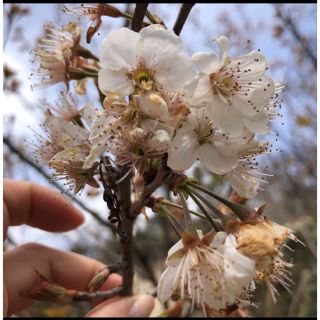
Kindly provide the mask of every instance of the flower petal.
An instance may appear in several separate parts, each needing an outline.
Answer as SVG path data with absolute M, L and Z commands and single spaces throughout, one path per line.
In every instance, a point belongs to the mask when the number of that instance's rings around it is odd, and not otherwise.
M 176 134 L 169 147 L 168 154 L 168 166 L 174 170 L 185 170 L 191 167 L 194 162 L 196 161 L 195 150 L 198 144 L 197 136 L 192 127 L 186 124 L 185 123 L 182 127 L 177 130 Z
M 115 71 L 108 69 L 102 69 L 99 71 L 98 78 L 98 82 L 100 90 L 106 95 L 110 92 L 111 92 L 122 95 L 129 95 L 133 90 L 133 85 L 126 75 L 125 70 L 119 70 Z
M 269 131 L 269 119 L 266 113 L 262 111 L 253 116 L 244 118 L 243 122 L 246 127 L 247 128 L 253 132 L 257 134 L 261 134 L 264 135 L 268 133 Z
M 149 144 L 151 148 L 157 151 L 164 151 L 168 148 L 170 141 L 170 137 L 167 131 L 163 130 L 157 130 L 154 134 L 154 136 L 150 139 Z
M 238 169 L 240 170 L 234 170 L 228 173 L 228 178 L 231 184 L 233 189 L 242 197 L 247 198 L 252 198 L 257 194 L 258 190 L 258 181 L 253 177 L 248 174 L 245 174 L 245 172 L 241 172 L 241 168 Z
M 205 143 L 201 145 L 196 149 L 196 155 L 205 167 L 208 170 L 214 173 L 219 174 L 224 174 L 230 171 L 235 168 L 238 164 L 239 159 L 235 152 L 230 151 L 230 149 L 226 146 L 216 146 L 209 143 Z
M 217 72 L 222 66 L 220 59 L 214 54 L 213 53 L 209 53 L 199 52 L 201 53 L 197 53 L 192 56 L 192 60 L 195 64 L 200 72 L 206 74 Z
M 229 41 L 227 37 L 225 36 L 221 36 L 213 39 L 219 45 L 220 51 L 220 58 L 222 66 L 224 64 L 226 59 L 228 58 L 229 54 Z
M 248 54 L 236 57 L 232 60 L 232 65 L 237 65 L 242 73 L 242 79 L 251 80 L 254 76 L 255 78 L 259 75 L 263 75 L 265 72 L 267 67 L 267 63 L 266 58 L 262 54 L 257 51 L 253 51 Z M 243 70 L 247 70 L 246 72 Z
M 136 66 L 138 62 L 139 58 L 140 38 L 141 38 L 139 34 L 127 28 L 121 28 L 117 30 L 110 32 L 107 37 L 103 40 L 100 52 L 100 60 L 102 68 L 107 68 L 113 70 L 130 69 Z
M 207 103 L 211 102 L 212 100 L 212 91 L 209 77 L 206 75 L 201 75 L 203 76 L 198 76 L 193 79 L 185 84 L 183 89 L 186 102 L 189 107 L 202 107 Z
M 170 298 L 177 287 L 178 284 L 176 280 L 175 282 L 176 276 L 177 268 L 173 267 L 167 267 L 165 271 L 162 274 L 159 280 L 157 288 L 157 296 L 161 303 L 163 303 L 170 299 Z
M 81 115 L 85 122 L 88 128 L 89 130 L 95 117 L 97 113 L 97 109 L 91 104 L 87 104 L 81 111 Z
M 227 286 L 226 290 L 227 295 L 226 300 L 227 303 L 234 303 L 235 298 L 240 294 L 243 289 L 248 287 L 254 278 L 256 273 L 255 262 L 251 259 L 245 256 L 236 249 L 237 245 L 236 239 L 234 235 L 230 234 L 226 238 L 224 246 L 224 274 Z
M 143 113 L 147 115 L 153 119 L 167 120 L 170 115 L 168 109 L 167 103 L 165 101 L 159 94 L 152 92 L 151 92 L 147 94 L 141 94 L 133 96 L 136 100 L 138 104 L 139 108 Z
M 174 57 L 170 56 L 162 59 L 155 70 L 156 71 L 155 76 L 156 84 L 157 88 L 166 91 L 178 91 L 182 92 L 184 84 L 194 77 L 195 75 L 194 67 L 190 58 L 179 54 L 175 54 Z
M 213 98 L 208 105 L 207 112 L 214 125 L 225 131 L 225 133 L 236 135 L 242 135 L 244 128 L 243 120 L 242 119 L 243 117 L 239 111 L 231 106 L 224 103 L 218 98 Z
M 140 32 L 141 39 L 143 44 L 143 56 L 144 62 L 148 68 L 153 68 L 157 69 L 160 62 L 164 59 L 169 60 L 175 60 L 171 58 L 180 51 L 182 46 L 180 39 L 172 30 L 166 30 L 163 26 L 155 24 L 142 29 Z
M 252 92 L 250 99 L 251 99 L 253 106 L 254 104 L 257 108 L 261 107 L 265 107 L 269 102 L 271 98 L 275 93 L 275 86 L 273 80 L 269 77 L 265 75 L 260 75 L 259 80 L 255 82 L 256 89 Z

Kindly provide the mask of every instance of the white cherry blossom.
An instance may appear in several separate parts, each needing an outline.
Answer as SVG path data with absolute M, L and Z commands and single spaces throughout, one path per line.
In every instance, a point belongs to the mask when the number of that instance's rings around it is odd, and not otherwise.
M 126 28 L 121 28 L 108 34 L 102 44 L 100 53 L 101 69 L 99 73 L 99 87 L 102 92 L 106 92 L 110 91 L 125 95 L 131 94 L 135 89 L 150 90 L 181 91 L 184 83 L 190 80 L 194 75 L 193 66 L 191 59 L 181 54 L 182 45 L 179 37 L 175 35 L 173 31 L 164 29 L 162 25 L 153 25 L 144 28 L 138 33 Z
M 68 71 L 75 67 L 76 62 L 74 60 L 74 50 L 79 44 L 81 35 L 79 26 L 75 23 L 71 23 L 60 29 L 56 26 L 51 24 L 45 26 L 45 36 L 39 39 L 37 48 L 33 52 L 35 60 L 39 62 L 39 68 L 33 71 L 32 76 L 36 77 L 38 82 L 31 87 L 36 89 L 43 88 L 62 82 L 66 83 L 68 85 L 69 78 Z
M 197 234 L 187 233 L 183 235 L 181 240 L 177 243 L 169 250 L 166 262 L 167 266 L 159 281 L 157 290 L 159 299 L 163 303 L 167 301 L 177 289 L 182 298 L 190 299 L 193 305 L 201 306 L 205 314 L 206 307 L 217 310 L 224 309 L 229 305 L 236 303 L 243 292 L 249 286 L 255 275 L 255 262 L 241 254 L 236 248 L 236 241 L 234 236 L 221 232 L 215 235 L 209 234 L 203 237 L 202 232 L 197 229 Z
M 274 83 L 271 78 L 264 74 L 267 69 L 267 62 L 264 56 L 257 51 L 253 51 L 246 55 L 230 58 L 229 55 L 229 42 L 226 37 L 222 36 L 214 40 L 220 46 L 220 58 L 213 53 L 196 53 L 192 58 L 200 73 L 185 85 L 184 92 L 187 100 L 190 107 L 197 107 L 206 106 L 211 120 L 219 127 L 229 133 L 237 134 L 241 134 L 244 127 L 256 133 L 263 134 L 267 133 L 268 123 L 268 117 L 264 109 L 275 92 L 275 88 Z
M 217 174 L 224 174 L 232 170 L 237 166 L 239 161 L 238 150 L 243 143 L 249 138 L 249 135 L 241 137 L 228 136 L 218 129 L 214 127 L 207 115 L 205 108 L 193 109 L 176 133 L 170 145 L 168 152 L 168 166 L 175 170 L 185 170 L 191 167 L 196 160 L 199 159 L 206 169 Z

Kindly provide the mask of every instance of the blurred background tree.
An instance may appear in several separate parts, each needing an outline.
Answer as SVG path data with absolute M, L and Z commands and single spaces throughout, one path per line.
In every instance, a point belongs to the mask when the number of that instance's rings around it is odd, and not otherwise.
M 316 72 L 317 68 L 316 51 L 316 4 L 197 4 L 193 9 L 182 32 L 181 37 L 189 54 L 199 51 L 211 51 L 214 47 L 211 38 L 223 34 L 229 37 L 235 54 L 242 54 L 258 47 L 265 54 L 270 65 L 270 76 L 287 85 L 280 115 L 273 123 L 273 145 L 280 151 L 264 157 L 262 162 L 273 177 L 268 178 L 263 191 L 250 203 L 255 206 L 270 203 L 265 213 L 274 220 L 295 230 L 296 234 L 307 246 L 289 243 L 294 252 L 288 252 L 295 265 L 292 276 L 295 283 L 291 294 L 279 287 L 280 295 L 277 304 L 273 303 L 270 295 L 264 286 L 259 286 L 255 300 L 258 307 L 249 310 L 251 315 L 270 316 L 316 316 L 316 118 Z M 3 107 L 4 124 L 3 171 L 5 178 L 28 180 L 45 185 L 49 185 L 50 173 L 48 168 L 38 167 L 35 163 L 30 147 L 25 141 L 31 141 L 34 134 L 27 126 L 36 131 L 44 113 L 43 98 L 54 101 L 56 92 L 64 88 L 58 85 L 47 90 L 32 92 L 30 86 L 33 81 L 27 78 L 33 65 L 29 62 L 29 51 L 33 49 L 37 38 L 41 36 L 41 26 L 51 21 L 58 25 L 77 20 L 75 16 L 63 14 L 61 4 L 4 4 L 4 93 L 5 103 Z M 120 249 L 115 233 L 107 220 L 107 209 L 101 197 L 101 191 L 87 187 L 79 197 L 65 192 L 86 214 L 86 223 L 77 230 L 64 234 L 51 234 L 24 226 L 11 228 L 7 248 L 26 242 L 34 241 L 64 249 L 75 251 L 108 263 L 117 262 L 120 257 Z M 176 242 L 176 237 L 164 218 L 147 210 L 146 214 L 139 217 L 135 232 L 136 246 L 134 251 L 136 264 L 136 287 L 139 292 L 154 288 L 163 268 L 168 249 Z M 51 303 L 37 303 L 24 315 L 50 317 L 83 315 L 89 307 L 85 304 L 59 306 Z M 210 174 L 206 173 L 202 167 L 194 166 L 190 171 L 201 183 L 227 197 L 230 193 L 230 187 Z M 179 10 L 179 4 L 150 4 L 149 10 L 163 19 L 169 28 L 173 26 Z M 99 33 L 93 37 L 91 48 L 98 52 L 99 44 L 107 33 L 125 24 L 123 20 L 104 17 Z M 87 99 L 98 103 L 99 95 L 89 83 L 86 94 L 79 99 L 80 104 Z M 122 11 L 133 12 L 134 4 L 115 4 Z M 86 17 L 78 21 L 85 32 L 90 23 Z M 64 192 L 63 184 L 51 183 L 51 187 Z M 162 189 L 157 194 L 168 194 L 168 190 Z M 207 228 L 198 220 L 199 226 Z M 181 214 L 178 208 L 176 214 Z

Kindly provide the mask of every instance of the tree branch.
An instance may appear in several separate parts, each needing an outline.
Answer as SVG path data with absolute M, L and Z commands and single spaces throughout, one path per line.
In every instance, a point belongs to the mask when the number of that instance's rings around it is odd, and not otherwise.
M 315 68 L 316 70 L 317 68 L 317 59 L 311 48 L 303 39 L 303 37 L 298 30 L 296 26 L 292 20 L 290 16 L 286 15 L 286 17 L 281 10 L 279 4 L 273 4 L 274 8 L 275 8 L 276 14 L 282 21 L 283 23 L 292 34 L 305 52 L 311 61 Z
M 136 218 L 130 218 L 131 204 L 131 178 L 132 174 L 131 173 L 122 181 L 118 185 L 120 204 L 120 214 L 123 232 L 125 233 L 126 239 L 121 243 L 122 247 L 123 262 L 127 263 L 128 267 L 123 269 L 123 288 L 120 294 L 124 296 L 132 295 L 133 291 L 133 279 L 134 275 L 133 254 L 133 226 Z M 137 3 L 136 6 L 133 17 L 131 29 L 136 32 L 139 32 L 142 26 L 144 17 L 147 11 L 148 3 Z M 121 170 L 123 174 L 129 170 L 126 166 L 122 166 Z
M 180 34 L 185 23 L 189 15 L 192 8 L 195 4 L 196 3 L 185 3 L 181 6 L 179 14 L 175 23 L 173 30 L 174 31 L 176 35 L 180 35 Z
M 94 300 L 98 298 L 105 300 L 110 299 L 120 294 L 122 290 L 122 287 L 117 287 L 106 291 L 100 291 L 89 293 L 91 292 L 79 292 L 73 297 L 73 301 L 90 301 Z
M 139 32 L 143 24 L 143 20 L 147 10 L 149 3 L 137 3 L 136 6 L 133 17 L 131 29 L 136 32 Z
M 133 287 L 134 266 L 133 265 L 133 227 L 135 220 L 129 218 L 129 214 L 131 207 L 131 173 L 118 185 L 119 190 L 120 208 L 120 214 L 122 222 L 122 229 L 126 236 L 126 240 L 121 243 L 122 248 L 123 262 L 127 263 L 127 267 L 123 269 L 123 288 L 120 294 L 125 296 L 132 295 Z M 128 169 L 125 165 L 122 169 L 122 172 L 127 172 Z

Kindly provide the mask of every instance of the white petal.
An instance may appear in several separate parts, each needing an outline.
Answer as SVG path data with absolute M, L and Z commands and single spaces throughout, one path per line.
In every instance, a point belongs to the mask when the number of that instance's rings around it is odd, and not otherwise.
M 253 177 L 247 174 L 241 172 L 241 168 L 238 169 L 240 170 L 235 170 L 228 173 L 228 178 L 233 188 L 241 197 L 248 198 L 252 198 L 257 194 L 258 188 L 258 184 L 257 180 Z
M 239 67 L 241 71 L 247 70 L 246 74 L 243 74 L 244 78 L 247 79 L 252 79 L 252 76 L 263 75 L 261 74 L 265 73 L 267 67 L 267 63 L 266 59 L 262 54 L 257 51 L 253 51 L 248 54 L 233 58 L 232 60 L 232 64 L 237 66 L 239 62 L 240 63 Z
M 183 257 L 184 257 L 185 253 L 182 249 L 184 248 L 184 246 L 181 239 L 178 242 L 169 249 L 168 254 L 166 261 L 166 264 L 167 266 L 176 267 L 180 264 Z
M 158 65 L 156 69 L 155 77 L 157 88 L 166 91 L 177 91 L 182 92 L 184 84 L 192 79 L 195 75 L 194 67 L 190 58 L 179 54 L 175 54 L 174 57 L 170 56 L 161 60 Z
M 229 54 L 229 41 L 227 37 L 225 36 L 221 36 L 213 39 L 219 45 L 220 51 L 220 59 L 222 64 L 222 66 L 227 58 L 228 58 Z
M 133 84 L 128 78 L 126 75 L 126 70 L 122 69 L 122 70 L 115 71 L 108 69 L 102 69 L 99 71 L 98 78 L 98 82 L 100 90 L 106 95 L 110 92 L 111 92 L 122 95 L 129 95 L 133 90 Z
M 102 143 L 109 133 L 111 127 L 118 119 L 119 118 L 109 115 L 109 114 L 107 110 L 98 110 L 97 115 L 94 120 L 91 127 L 91 132 L 89 138 L 90 142 L 94 145 L 100 143 Z
M 260 110 L 260 112 L 253 116 L 244 118 L 244 124 L 248 129 L 257 134 L 261 134 L 264 135 L 268 133 L 269 131 L 269 119 L 266 113 L 262 111 L 262 113 Z
M 164 59 L 168 60 L 170 57 L 173 61 L 172 57 L 180 51 L 182 46 L 180 39 L 172 30 L 168 30 L 164 29 L 162 25 L 151 25 L 141 30 L 140 33 L 143 45 L 143 58 L 144 62 L 148 68 L 158 68 L 158 64 Z
M 208 105 L 207 110 L 208 115 L 212 121 L 214 126 L 216 126 L 225 131 L 225 133 L 241 136 L 244 129 L 243 117 L 239 111 L 231 106 L 222 102 L 219 97 L 214 97 Z
M 205 167 L 208 170 L 214 173 L 219 174 L 224 174 L 230 171 L 235 168 L 238 164 L 238 156 L 234 152 L 230 152 L 230 150 L 227 146 L 223 147 L 218 147 L 209 143 L 205 143 L 201 145 L 196 149 L 196 155 Z
M 273 80 L 269 77 L 265 75 L 261 75 L 263 76 L 260 76 L 258 81 L 255 82 L 256 87 L 259 87 L 253 91 L 250 98 L 252 102 L 257 108 L 264 107 L 268 104 L 271 98 L 275 93 L 275 86 Z
M 208 103 L 212 101 L 212 90 L 209 77 L 206 75 L 201 75 L 203 76 L 198 76 L 192 80 L 191 80 L 185 84 L 183 89 L 186 102 L 189 107 L 202 107 L 207 103 Z
M 157 151 L 163 151 L 167 149 L 169 145 L 170 141 L 170 138 L 168 133 L 164 130 L 157 130 L 152 138 L 150 139 L 149 144 L 151 148 Z
M 194 162 L 196 161 L 195 150 L 198 144 L 198 140 L 197 136 L 192 127 L 184 124 L 182 127 L 177 130 L 176 135 L 172 141 L 169 147 L 168 154 L 168 165 L 171 169 L 176 170 L 186 170 L 191 167 Z
M 175 128 L 171 126 L 167 123 L 158 121 L 159 120 L 147 119 L 146 120 L 142 120 L 140 123 L 140 127 L 146 131 L 147 132 L 153 132 L 157 130 L 163 130 L 167 132 L 171 140 L 173 136 Z
M 227 236 L 226 232 L 221 231 L 217 233 L 214 237 L 211 243 L 210 242 L 210 247 L 214 248 L 218 248 L 219 246 L 223 245 L 223 244 L 225 241 L 226 236 Z
M 153 119 L 167 120 L 170 115 L 168 109 L 167 104 L 163 98 L 159 95 L 156 93 L 151 92 L 151 93 L 146 94 L 142 94 L 134 96 L 134 97 L 138 103 L 139 108 L 143 113 L 147 115 Z
M 134 32 L 127 28 L 121 28 L 117 30 L 110 32 L 107 37 L 103 40 L 100 53 L 100 60 L 102 68 L 106 68 L 114 70 L 119 70 L 124 68 L 128 70 L 133 68 L 137 65 L 139 57 L 139 47 L 141 47 L 140 40 L 140 36 L 138 33 Z
M 180 240 L 176 243 L 169 249 L 168 254 L 168 258 L 170 258 L 170 256 L 174 254 L 178 251 L 182 249 L 184 246 L 182 240 Z
M 99 157 L 106 151 L 106 147 L 103 143 L 103 145 L 97 145 L 93 146 L 83 165 L 83 169 L 90 169 L 93 165 L 96 161 L 97 162 Z
M 255 262 L 251 259 L 247 257 L 242 254 L 236 249 L 237 245 L 236 240 L 234 235 L 230 234 L 226 238 L 224 246 L 224 261 L 225 265 L 224 270 L 224 274 L 229 291 L 229 303 L 233 303 L 235 298 L 243 289 L 248 287 L 255 276 L 256 271 L 255 266 Z
M 192 56 L 192 60 L 195 64 L 200 72 L 206 74 L 217 72 L 222 66 L 220 59 L 214 54 L 212 53 L 207 53 L 199 52 L 201 53 L 197 53 Z
M 157 296 L 161 303 L 163 303 L 170 299 L 170 298 L 177 287 L 177 283 L 175 280 L 176 276 L 177 268 L 171 267 L 167 267 L 167 268 L 162 274 L 159 280 L 157 288 Z
M 97 112 L 97 109 L 91 104 L 87 104 L 81 111 L 81 116 L 84 120 L 86 123 L 88 128 L 90 128 L 93 121 L 96 116 Z

